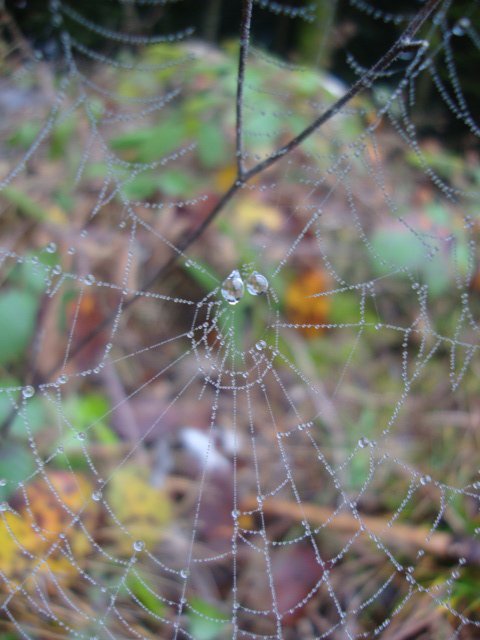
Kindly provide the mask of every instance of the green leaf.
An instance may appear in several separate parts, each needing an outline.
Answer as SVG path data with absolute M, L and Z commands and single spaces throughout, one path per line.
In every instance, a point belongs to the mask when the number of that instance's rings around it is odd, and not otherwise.
M 10 428 L 10 433 L 16 437 L 26 439 L 29 435 L 27 428 L 33 433 L 41 429 L 46 423 L 46 414 L 44 404 L 41 398 L 35 396 L 29 399 L 25 406 L 22 406 L 18 413 L 15 409 L 14 403 L 18 403 L 20 399 L 20 390 L 0 393 L 0 424 L 4 423 L 11 415 L 14 415 Z M 18 381 L 8 378 L 4 378 L 0 383 L 0 388 L 5 389 L 19 387 L 20 385 Z M 11 413 L 15 410 L 15 414 Z
M 9 144 L 27 149 L 32 145 L 40 131 L 41 125 L 38 123 L 28 121 L 23 123 L 22 123 L 8 139 Z
M 149 589 L 147 585 L 147 580 L 135 570 L 133 570 L 128 575 L 126 581 L 127 586 L 138 599 L 149 611 L 158 616 L 165 616 L 165 604 L 157 597 L 152 593 L 153 589 Z
M 186 273 L 204 290 L 207 292 L 211 290 L 215 283 L 221 280 L 221 275 L 210 266 L 195 257 L 194 262 L 200 268 L 195 268 L 195 265 L 191 268 L 184 265 Z
M 417 269 L 421 267 L 425 259 L 426 249 L 416 237 L 410 232 L 396 228 L 391 229 L 381 229 L 376 231 L 372 239 L 372 246 L 380 258 L 373 258 L 376 270 L 380 273 L 385 273 L 397 268 L 406 267 L 410 269 Z
M 10 276 L 10 282 L 18 286 L 22 290 L 26 289 L 32 293 L 37 295 L 43 293 L 47 286 L 46 280 L 49 274 L 49 268 L 58 263 L 58 255 L 45 253 L 39 254 L 29 253 L 25 255 L 25 261 L 21 264 L 15 266 Z M 32 257 L 36 257 L 39 261 L 36 265 L 32 261 Z
M 198 132 L 197 138 L 198 152 L 201 164 L 207 168 L 213 168 L 218 166 L 224 162 L 226 157 L 226 149 L 225 145 L 226 139 L 219 125 L 211 122 L 202 125 Z
M 16 436 L 19 438 L 27 439 L 29 436 L 29 431 L 32 433 L 36 433 L 46 425 L 46 414 L 44 404 L 41 398 L 37 397 L 33 397 L 27 401 L 26 405 L 16 416 L 12 423 L 11 434 Z
M 106 444 L 114 444 L 118 442 L 118 437 L 103 418 L 109 411 L 109 404 L 105 397 L 100 394 L 92 393 L 81 396 L 73 396 L 65 400 L 65 413 L 70 422 L 74 425 L 77 431 L 86 431 L 94 436 L 97 441 Z M 74 448 L 78 447 L 78 442 L 75 437 L 71 442 Z
M 214 640 L 221 637 L 225 637 L 224 632 L 226 626 L 229 621 L 217 607 L 199 598 L 192 598 L 189 603 L 188 613 L 189 623 L 189 630 L 196 640 Z M 217 620 L 211 620 L 206 618 L 214 618 Z
M 128 200 L 140 200 L 152 197 L 158 189 L 158 178 L 149 173 L 145 173 L 137 176 L 128 182 L 122 187 L 122 191 Z
M 165 195 L 172 197 L 179 197 L 192 192 L 195 185 L 194 179 L 186 173 L 180 170 L 170 170 L 161 173 L 158 178 L 158 184 Z
M 185 140 L 186 134 L 186 129 L 185 122 L 180 118 L 178 114 L 174 115 L 162 122 L 160 125 L 123 134 L 111 140 L 110 144 L 112 148 L 117 151 L 123 151 L 127 155 L 129 160 L 148 163 L 160 159 L 164 156 L 181 147 Z
M 52 132 L 50 150 L 50 157 L 53 159 L 57 159 L 63 157 L 66 152 L 68 144 L 74 133 L 76 126 L 76 121 L 75 117 L 71 116 L 70 117 L 57 124 Z
M 23 481 L 31 475 L 35 469 L 35 463 L 27 448 L 19 443 L 11 442 L 5 442 L 0 449 L 0 478 L 6 481 L 5 486 L 0 486 L 0 499 L 5 500 L 15 491 L 19 482 Z
M 36 297 L 28 292 L 15 289 L 0 293 L 0 364 L 7 364 L 21 358 L 24 354 L 32 338 L 35 328 L 38 303 Z
M 27 216 L 36 220 L 44 220 L 48 218 L 48 214 L 39 204 L 22 192 L 12 187 L 5 187 L 2 191 L 2 196 L 12 204 L 16 206 L 19 211 Z
M 357 451 L 356 455 L 352 458 L 348 467 L 348 483 L 351 490 L 360 490 L 368 477 L 370 466 L 370 448 L 364 448 Z M 357 446 L 358 440 L 362 437 L 373 438 L 376 421 L 376 414 L 371 408 L 365 408 L 362 412 L 356 424 L 348 431 L 351 441 L 350 445 L 352 448 Z

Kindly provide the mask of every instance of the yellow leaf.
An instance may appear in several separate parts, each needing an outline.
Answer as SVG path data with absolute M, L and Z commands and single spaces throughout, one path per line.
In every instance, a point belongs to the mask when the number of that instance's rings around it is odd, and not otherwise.
M 237 169 L 235 165 L 228 165 L 218 171 L 215 175 L 214 181 L 215 187 L 218 191 L 218 192 L 222 193 L 228 189 L 232 185 L 236 178 L 237 173 Z
M 47 209 L 48 214 L 48 220 L 54 224 L 63 225 L 67 224 L 68 218 L 64 210 L 57 205 L 53 205 Z
M 119 521 L 126 527 L 133 538 L 142 540 L 147 544 L 153 544 L 159 540 L 166 525 L 171 519 L 171 504 L 168 496 L 165 491 L 150 484 L 147 470 L 136 467 L 125 467 L 116 472 L 109 483 L 108 498 L 109 503 Z M 131 552 L 131 539 L 124 538 L 117 542 Z
M 324 324 L 328 322 L 328 316 L 330 309 L 330 302 L 329 298 L 325 296 L 317 297 L 311 297 L 312 295 L 328 290 L 328 277 L 324 271 L 311 269 L 302 273 L 290 283 L 286 291 L 285 298 L 286 315 L 293 324 L 306 325 Z M 307 336 L 312 338 L 319 335 L 319 329 L 312 327 L 300 327 L 300 330 Z
M 0 570 L 15 584 L 21 583 L 32 570 L 47 574 L 53 573 L 62 585 L 67 586 L 73 583 L 78 575 L 78 568 L 68 561 L 68 557 L 62 551 L 61 534 L 65 536 L 65 540 L 77 561 L 91 552 L 92 548 L 91 541 L 81 526 L 72 523 L 78 513 L 81 513 L 81 521 L 86 530 L 94 534 L 100 507 L 89 500 L 93 486 L 81 475 L 63 471 L 54 471 L 32 482 L 26 489 L 26 501 L 22 493 L 14 497 L 13 503 L 17 506 L 3 513 L 0 522 Z
M 271 231 L 278 231 L 281 227 L 283 223 L 283 219 L 282 212 L 276 207 L 264 203 L 258 199 L 253 197 L 249 197 L 241 200 L 236 209 L 234 222 L 237 227 L 244 231 L 251 231 L 258 227 Z

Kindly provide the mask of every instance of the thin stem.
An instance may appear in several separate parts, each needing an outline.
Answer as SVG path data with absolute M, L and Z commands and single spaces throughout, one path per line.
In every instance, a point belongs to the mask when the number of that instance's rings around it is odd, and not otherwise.
M 252 13 L 253 0 L 243 0 L 240 36 L 240 48 L 237 82 L 236 111 L 236 144 L 237 170 L 238 178 L 242 179 L 244 174 L 243 161 L 244 157 L 243 138 L 243 102 L 244 82 L 246 66 L 246 61 L 248 56 L 249 42 Z
M 419 45 L 411 41 L 416 33 L 443 0 L 430 0 L 421 8 L 395 43 L 344 95 L 300 133 L 269 157 L 258 163 L 247 172 L 243 172 L 242 112 L 244 75 L 253 0 L 244 0 L 242 20 L 240 57 L 239 64 L 237 96 L 237 142 L 238 178 L 224 194 L 199 226 L 178 245 L 178 249 L 154 274 L 144 285 L 142 290 L 125 302 L 124 309 L 128 308 L 141 297 L 146 290 L 169 271 L 179 258 L 204 232 L 244 183 L 274 164 L 281 158 L 297 147 L 316 130 L 337 114 L 340 109 L 365 88 L 370 86 L 376 74 L 386 69 L 401 52 Z M 110 324 L 117 313 L 112 313 L 80 341 L 70 352 L 70 359 L 76 355 L 97 335 Z M 46 375 L 47 380 L 58 371 L 62 363 L 57 363 Z M 37 374 L 33 379 L 37 381 Z
M 273 154 L 244 174 L 243 179 L 247 181 L 275 163 L 281 158 L 297 147 L 315 131 L 338 113 L 340 109 L 350 101 L 365 88 L 370 86 L 376 75 L 387 68 L 399 54 L 406 50 L 419 47 L 419 43 L 412 42 L 412 38 L 442 0 L 430 0 L 427 4 L 417 13 L 403 33 L 394 44 L 365 74 L 354 83 L 346 93 L 301 132 Z

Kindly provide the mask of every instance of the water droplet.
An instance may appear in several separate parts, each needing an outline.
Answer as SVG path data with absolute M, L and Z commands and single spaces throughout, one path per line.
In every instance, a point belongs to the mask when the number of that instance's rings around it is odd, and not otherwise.
M 186 579 L 189 575 L 189 571 L 188 569 L 184 569 L 180 571 L 180 576 L 184 579 Z
M 35 390 L 33 386 L 29 385 L 22 389 L 22 396 L 25 398 L 30 398 L 35 394 Z
M 7 480 L 4 478 L 0 478 L 0 487 L 5 487 L 7 483 Z
M 136 540 L 135 542 L 134 540 L 133 547 L 134 551 L 139 552 L 143 551 L 145 547 L 145 543 L 141 540 Z
M 4 502 L 1 502 L 0 505 L 0 512 L 3 512 L 8 511 L 9 508 L 8 503 Z
M 265 341 L 263 340 L 261 340 L 256 343 L 255 347 L 257 351 L 261 351 L 267 346 Z
M 238 519 L 238 518 L 240 515 L 240 511 L 238 510 L 232 510 L 231 514 L 234 519 Z
M 96 491 L 92 493 L 92 500 L 99 502 L 102 498 L 102 494 L 100 491 Z
M 463 17 L 455 24 L 452 30 L 452 34 L 456 36 L 463 36 L 465 32 L 465 30 L 469 29 L 471 25 L 470 19 L 466 17 Z
M 361 448 L 365 448 L 369 446 L 370 444 L 370 442 L 368 438 L 364 437 L 361 437 L 358 442 L 358 446 Z
M 269 285 L 267 278 L 261 274 L 256 271 L 254 271 L 248 278 L 246 282 L 247 291 L 252 295 L 260 295 L 266 293 L 268 289 Z
M 432 481 L 432 479 L 430 475 L 426 474 L 427 475 L 422 475 L 420 479 L 420 483 L 423 487 L 424 486 L 428 484 Z
M 238 270 L 234 270 L 225 280 L 222 285 L 221 292 L 222 296 L 229 304 L 233 305 L 237 304 L 244 294 L 244 283 Z
M 55 242 L 50 242 L 46 247 L 45 249 L 47 253 L 53 254 L 57 250 L 57 246 Z
M 52 273 L 55 275 L 59 275 L 62 273 L 62 269 L 60 265 L 55 265 L 52 269 Z
M 75 247 L 71 247 L 67 250 L 67 254 L 69 255 L 73 255 L 77 252 L 76 251 Z
M 63 446 L 59 446 L 57 449 L 57 453 L 62 454 L 64 453 L 64 448 Z
M 190 339 L 192 339 L 194 335 L 193 331 L 191 331 L 187 333 L 187 337 Z
M 63 385 L 67 383 L 68 379 L 68 377 L 66 374 L 62 374 L 64 375 L 59 376 L 57 380 L 57 384 L 59 385 Z
M 77 435 L 77 439 L 81 441 L 84 441 L 86 438 L 86 434 L 83 432 L 79 432 Z
M 94 284 L 95 282 L 95 278 L 92 274 L 88 274 L 84 279 L 83 281 L 85 285 L 90 286 Z

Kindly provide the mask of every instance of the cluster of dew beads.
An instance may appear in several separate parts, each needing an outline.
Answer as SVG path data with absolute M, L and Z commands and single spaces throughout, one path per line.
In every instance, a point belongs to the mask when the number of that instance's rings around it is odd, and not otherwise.
M 249 294 L 256 296 L 267 293 L 269 285 L 267 278 L 256 271 L 252 272 L 244 282 L 239 270 L 233 270 L 230 274 L 224 281 L 221 288 L 221 293 L 223 297 L 229 304 L 234 305 L 238 303 L 243 298 L 245 291 L 245 286 Z

